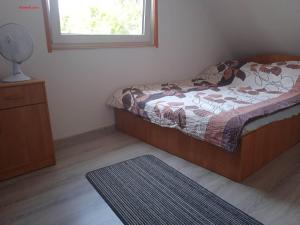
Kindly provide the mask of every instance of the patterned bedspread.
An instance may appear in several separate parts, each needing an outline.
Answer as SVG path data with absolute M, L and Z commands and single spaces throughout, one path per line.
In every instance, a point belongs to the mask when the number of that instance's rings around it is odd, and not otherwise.
M 127 110 L 151 122 L 164 127 L 176 128 L 183 132 L 196 138 L 210 143 L 220 147 L 228 151 L 234 151 L 237 149 L 242 131 L 246 123 L 250 121 L 276 112 L 300 103 L 300 62 L 282 62 L 266 65 L 236 61 L 229 61 L 209 68 L 194 79 L 170 83 L 134 86 L 116 91 L 108 102 L 111 106 Z

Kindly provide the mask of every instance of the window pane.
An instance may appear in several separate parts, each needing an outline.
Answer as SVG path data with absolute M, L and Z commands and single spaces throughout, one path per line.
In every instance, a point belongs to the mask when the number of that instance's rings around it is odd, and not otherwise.
M 58 0 L 59 7 L 61 34 L 101 35 L 143 35 L 144 11 L 144 0 L 71 0 Z

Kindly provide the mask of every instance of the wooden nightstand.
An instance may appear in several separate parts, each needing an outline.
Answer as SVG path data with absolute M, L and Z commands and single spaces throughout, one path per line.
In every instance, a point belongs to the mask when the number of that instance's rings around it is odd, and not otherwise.
M 15 83 L 0 83 L 0 181 L 38 169 L 55 164 L 54 148 L 50 124 L 47 100 L 44 81 L 36 80 L 32 80 L 30 81 Z

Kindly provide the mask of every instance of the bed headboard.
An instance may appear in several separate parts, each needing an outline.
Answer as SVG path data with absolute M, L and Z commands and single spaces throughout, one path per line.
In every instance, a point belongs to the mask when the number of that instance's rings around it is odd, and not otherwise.
M 246 61 L 251 62 L 256 62 L 262 64 L 267 64 L 276 62 L 285 61 L 300 61 L 300 56 L 282 55 L 262 55 L 260 56 L 248 57 L 247 56 Z

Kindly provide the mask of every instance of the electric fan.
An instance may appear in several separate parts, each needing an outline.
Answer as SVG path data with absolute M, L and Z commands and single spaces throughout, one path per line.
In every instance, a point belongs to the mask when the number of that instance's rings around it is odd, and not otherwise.
M 23 26 L 14 23 L 10 23 L 4 25 L 0 27 L 0 54 L 6 59 L 12 63 L 12 73 L 8 76 L 1 80 L 4 82 L 16 82 L 30 80 L 31 78 L 23 73 L 19 65 L 31 57 L 33 52 L 33 41 L 31 36 Z

